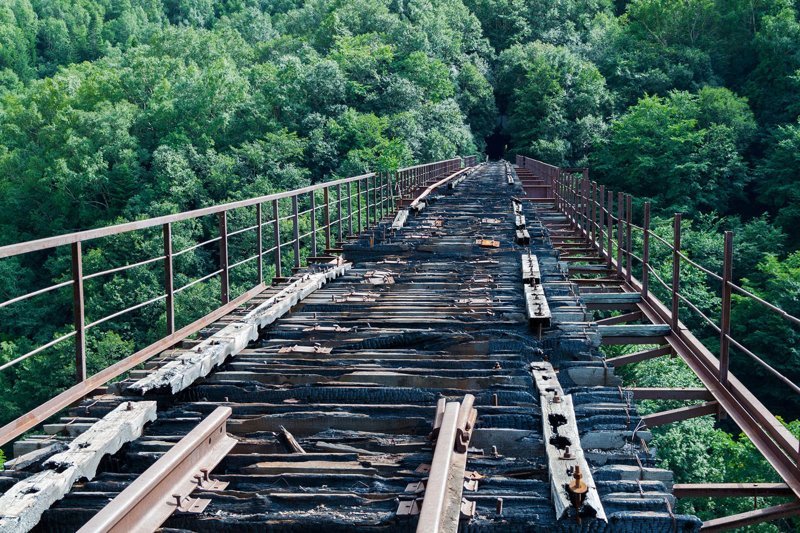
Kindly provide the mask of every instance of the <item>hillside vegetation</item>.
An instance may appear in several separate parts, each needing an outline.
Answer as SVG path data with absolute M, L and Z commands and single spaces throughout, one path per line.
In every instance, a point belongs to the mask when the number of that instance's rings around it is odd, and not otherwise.
M 735 230 L 735 281 L 797 317 L 800 313 L 800 29 L 797 4 L 792 0 L 229 0 L 4 0 L 0 6 L 0 245 L 205 206 L 361 173 L 483 151 L 486 137 L 496 132 L 508 138 L 508 160 L 519 152 L 554 164 L 589 165 L 593 177 L 610 187 L 653 202 L 657 232 L 669 239 L 672 213 L 684 212 L 684 247 L 695 262 L 720 271 L 723 230 Z M 775 476 L 747 442 L 705 417 L 655 431 L 661 459 L 684 480 L 775 481 Z M 73 383 L 72 347 L 65 343 L 0 374 L 0 423 L 8 422 Z M 44 298 L 0 309 L 0 363 L 70 330 L 71 304 L 66 290 L 62 299 Z M 800 337 L 797 330 L 754 304 L 735 300 L 733 335 L 794 381 L 800 383 Z M 164 335 L 164 307 L 150 306 L 88 335 L 90 373 Z M 161 285 L 158 270 L 141 269 L 87 285 L 87 315 L 99 317 L 155 296 Z M 69 268 L 68 249 L 57 253 L 0 261 L 0 300 L 66 279 Z M 156 234 L 102 239 L 84 252 L 88 272 L 158 256 L 161 243 Z M 790 420 L 800 417 L 800 401 L 745 356 L 734 352 L 732 369 L 772 408 Z M 692 373 L 676 359 L 641 364 L 625 371 L 629 383 L 644 386 L 693 384 Z M 175 312 L 188 322 L 215 307 L 220 285 L 213 280 L 183 292 Z M 683 291 L 711 318 L 720 315 L 719 286 L 699 273 L 686 270 Z M 176 286 L 215 268 L 213 254 L 198 248 L 176 261 Z M 213 220 L 175 228 L 176 248 L 197 242 L 214 231 Z M 701 501 L 681 504 L 705 517 L 748 507 L 752 502 Z M 683 308 L 684 319 L 714 351 L 719 341 L 698 317 Z M 670 254 L 654 245 L 653 260 L 665 279 L 670 277 Z

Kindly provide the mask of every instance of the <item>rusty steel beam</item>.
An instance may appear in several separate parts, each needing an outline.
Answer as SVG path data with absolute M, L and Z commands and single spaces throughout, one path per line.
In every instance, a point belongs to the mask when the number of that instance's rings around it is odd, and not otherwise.
M 800 516 L 800 501 L 794 501 L 794 502 L 782 504 L 716 519 L 711 520 L 704 522 L 701 531 L 706 532 L 710 532 L 725 531 L 729 530 L 790 517 Z
M 695 484 L 674 484 L 672 492 L 676 498 L 709 497 L 719 498 L 728 497 L 792 497 L 793 493 L 786 483 L 697 483 Z
M 49 400 L 31 411 L 0 428 L 0 445 L 4 445 L 43 422 L 63 409 L 82 399 L 106 383 L 149 359 L 151 357 L 169 348 L 224 316 L 266 289 L 266 285 L 260 284 L 204 317 L 184 327 L 172 334 L 112 365 Z
M 655 413 L 643 416 L 642 421 L 650 428 L 675 422 L 686 420 L 700 416 L 718 413 L 719 406 L 717 402 L 712 401 L 702 404 L 689 406 Z
M 665 355 L 670 355 L 672 352 L 672 346 L 662 346 L 651 350 L 644 350 L 630 354 L 617 356 L 610 359 L 606 359 L 606 363 L 616 366 L 628 365 L 632 363 L 637 363 Z
M 622 390 L 633 392 L 635 400 L 644 400 L 646 399 L 653 400 L 714 400 L 713 396 L 706 388 L 637 388 L 627 388 Z
M 127 533 L 131 531 L 150 532 L 157 530 L 175 510 L 200 512 L 210 500 L 191 500 L 188 495 L 196 489 L 207 490 L 219 490 L 225 486 L 208 478 L 208 474 L 233 448 L 237 441 L 226 433 L 226 422 L 232 412 L 231 407 L 219 407 L 207 417 L 142 474 L 80 529 L 78 533 Z
M 598 325 L 609 325 L 624 324 L 637 321 L 643 318 L 641 311 L 636 311 L 627 313 L 602 319 L 595 322 Z

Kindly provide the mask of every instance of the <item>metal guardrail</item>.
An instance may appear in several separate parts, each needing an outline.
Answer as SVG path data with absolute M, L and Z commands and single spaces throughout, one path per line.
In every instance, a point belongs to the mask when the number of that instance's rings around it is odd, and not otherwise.
M 615 269 L 631 291 L 640 293 L 646 316 L 672 326 L 667 340 L 674 352 L 681 356 L 700 379 L 719 405 L 751 440 L 759 451 L 785 481 L 794 494 L 800 497 L 800 443 L 781 423 L 729 370 L 731 345 L 747 355 L 796 393 L 800 393 L 800 387 L 731 336 L 731 292 L 735 291 L 782 317 L 792 324 L 800 324 L 800 320 L 733 283 L 733 232 L 725 232 L 723 270 L 720 275 L 689 259 L 681 249 L 681 214 L 674 215 L 672 243 L 651 231 L 651 202 L 644 203 L 642 228 L 632 223 L 632 195 L 615 193 L 588 179 L 588 169 L 560 169 L 552 182 L 555 207 L 567 216 L 572 227 L 583 236 L 610 268 Z M 721 283 L 721 312 L 718 326 L 681 292 L 681 273 L 684 265 L 698 269 Z M 712 325 L 720 336 L 720 351 L 715 357 L 680 320 L 681 301 Z M 658 276 L 650 260 L 651 238 L 667 247 L 672 257 L 672 278 L 669 284 Z M 650 290 L 651 276 L 664 285 L 670 297 L 668 302 L 662 303 Z M 632 250 L 632 232 L 636 228 L 643 234 L 641 255 L 635 255 Z M 525 157 L 525 166 L 535 165 L 552 173 L 551 166 Z M 641 262 L 642 280 L 636 279 L 633 275 L 633 259 Z
M 0 445 L 5 444 L 100 386 L 216 320 L 264 289 L 268 279 L 267 268 L 274 272 L 273 281 L 283 280 L 286 267 L 297 268 L 321 258 L 317 254 L 336 253 L 346 238 L 370 229 L 383 218 L 395 212 L 401 199 L 413 191 L 427 186 L 465 166 L 474 166 L 477 161 L 476 155 L 402 168 L 395 172 L 371 173 L 302 188 L 194 210 L 4 246 L 0 247 L 0 260 L 35 253 L 55 253 L 60 247 L 71 246 L 70 279 L 1 301 L 0 309 L 72 287 L 73 329 L 4 363 L 0 371 L 6 370 L 61 343 L 74 339 L 76 385 L 37 408 L 0 429 Z M 86 335 L 89 330 L 136 310 L 164 301 L 166 317 L 165 337 L 92 376 L 86 376 Z M 86 318 L 86 281 L 122 273 L 159 262 L 163 264 L 163 291 L 154 297 L 101 317 Z M 84 272 L 84 258 L 93 241 L 101 238 L 132 233 L 160 227 L 163 252 L 157 256 L 91 273 Z M 220 279 L 220 307 L 195 322 L 176 329 L 175 295 L 213 278 Z M 216 245 L 218 268 L 179 287 L 175 287 L 175 258 L 194 250 Z M 173 229 L 175 224 L 187 221 L 199 221 L 204 217 L 216 217 L 217 234 L 178 250 L 174 249 Z M 233 269 L 254 261 L 256 265 L 256 275 L 251 287 L 236 297 L 231 296 L 230 274 Z M 245 257 L 231 262 L 230 238 L 244 234 L 254 235 L 255 242 Z M 234 214 L 237 220 L 252 217 L 246 226 L 232 230 L 229 226 Z M 311 228 L 301 235 L 301 227 Z

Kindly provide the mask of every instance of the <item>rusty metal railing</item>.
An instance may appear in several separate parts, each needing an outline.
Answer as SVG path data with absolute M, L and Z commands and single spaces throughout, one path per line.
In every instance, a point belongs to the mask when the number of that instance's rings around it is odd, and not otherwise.
M 268 282 L 283 281 L 285 272 L 326 258 L 317 254 L 337 253 L 346 238 L 370 229 L 383 218 L 395 212 L 401 199 L 410 193 L 462 168 L 476 164 L 476 156 L 469 156 L 402 168 L 395 172 L 372 173 L 186 212 L 141 220 L 0 247 L 0 260 L 23 257 L 29 254 L 54 254 L 63 247 L 70 247 L 71 264 L 69 279 L 0 301 L 0 309 L 41 297 L 55 298 L 58 290 L 71 288 L 73 317 L 71 330 L 27 351 L 0 365 L 0 372 L 9 369 L 64 342 L 74 341 L 76 385 L 25 415 L 0 428 L 0 445 L 5 444 L 100 386 L 211 323 L 263 290 Z M 91 376 L 87 376 L 86 332 L 135 311 L 162 302 L 165 308 L 166 330 L 163 338 Z M 86 281 L 100 280 L 159 263 L 163 266 L 163 288 L 158 294 L 112 313 L 86 320 Z M 145 231 L 160 230 L 163 254 L 90 273 L 84 271 L 85 255 L 99 239 Z M 220 280 L 219 306 L 199 319 L 176 329 L 175 300 L 182 292 L 213 279 Z M 201 248 L 219 259 L 215 269 L 176 287 L 175 259 Z M 178 224 L 208 222 L 207 217 L 216 217 L 217 235 L 204 235 L 202 240 L 175 251 L 173 231 Z M 253 277 L 239 295 L 232 296 L 231 273 L 243 266 L 254 264 Z M 232 241 L 237 240 L 238 257 L 232 260 Z M 242 242 L 245 235 L 251 236 L 251 242 Z M 233 220 L 242 227 L 230 228 Z
M 632 195 L 621 193 L 614 193 L 588 178 L 588 169 L 558 169 L 558 175 L 553 178 L 554 200 L 556 207 L 567 216 L 573 228 L 583 236 L 610 268 L 614 269 L 631 290 L 641 294 L 645 313 L 649 318 L 671 325 L 671 334 L 666 338 L 674 352 L 682 357 L 712 394 L 721 407 L 743 431 L 796 495 L 800 497 L 800 443 L 781 423 L 730 371 L 730 351 L 732 347 L 751 358 L 793 392 L 800 394 L 799 386 L 731 336 L 731 316 L 732 292 L 757 303 L 794 325 L 800 324 L 800 319 L 732 282 L 733 232 L 725 232 L 722 273 L 717 273 L 689 258 L 681 248 L 681 213 L 674 215 L 672 241 L 663 238 L 651 229 L 651 204 L 645 201 L 643 208 L 643 226 L 632 223 Z M 720 283 L 721 311 L 718 323 L 707 315 L 681 291 L 682 268 L 696 268 Z M 682 304 L 696 313 L 720 336 L 719 354 L 712 354 L 681 321 L 680 310 Z M 661 278 L 651 262 L 651 248 L 653 241 L 665 246 L 671 255 L 672 276 L 669 282 Z M 669 301 L 663 304 L 653 293 L 650 286 L 653 280 L 660 284 L 669 296 Z M 642 255 L 635 255 L 632 248 L 634 230 L 642 234 Z M 547 169 L 551 166 L 524 157 L 526 166 Z M 641 266 L 642 280 L 633 276 L 634 259 Z

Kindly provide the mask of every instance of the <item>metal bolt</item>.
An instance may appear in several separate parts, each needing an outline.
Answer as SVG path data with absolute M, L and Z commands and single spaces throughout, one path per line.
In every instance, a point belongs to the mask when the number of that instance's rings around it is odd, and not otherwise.
M 127 409 L 129 411 L 133 410 L 133 403 L 129 401 L 127 404 L 126 410 Z
M 493 445 L 492 448 L 492 454 L 494 457 L 498 457 L 499 456 L 497 446 Z
M 554 392 L 554 394 L 552 402 L 555 403 L 561 403 L 562 399 L 561 398 L 558 394 L 558 392 Z
M 562 459 L 571 459 L 573 456 L 570 451 L 570 450 L 569 446 L 566 446 L 564 452 L 562 456 Z
M 182 503 L 182 496 L 178 494 L 173 494 L 172 497 L 176 499 L 176 505 L 179 509 L 181 507 Z
M 198 487 L 202 487 L 203 483 L 203 479 L 201 475 L 195 475 L 194 478 L 197 482 Z
M 493 394 L 492 397 L 492 405 L 496 407 L 499 405 L 499 401 L 498 396 L 497 394 Z
M 503 514 L 503 498 L 497 498 L 496 503 L 496 512 L 499 516 Z
M 202 473 L 203 477 L 204 480 L 207 481 L 209 480 L 209 470 L 206 468 L 201 468 L 200 471 Z

